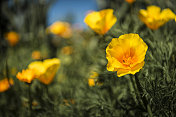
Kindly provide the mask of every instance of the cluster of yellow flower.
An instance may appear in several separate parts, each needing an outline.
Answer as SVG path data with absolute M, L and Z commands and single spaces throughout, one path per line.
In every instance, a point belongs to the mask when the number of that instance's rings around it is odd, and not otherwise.
M 109 44 L 106 49 L 106 57 L 108 61 L 107 68 L 108 71 L 117 71 L 117 76 L 120 77 L 127 74 L 134 74 L 140 70 L 144 65 L 144 61 L 146 53 L 148 47 L 139 35 L 131 33 L 122 35 L 118 38 L 113 38 Z M 60 60 L 56 58 L 51 59 L 47 59 L 43 61 L 36 61 L 29 64 L 27 69 L 20 72 L 15 76 L 19 79 L 24 82 L 31 83 L 33 79 L 37 78 L 41 82 L 45 84 L 51 83 L 60 65 Z M 85 17 L 84 22 L 93 30 L 98 34 L 103 35 L 107 33 L 112 27 L 116 23 L 117 19 L 113 14 L 113 9 L 105 9 L 100 11 L 93 11 Z M 156 30 L 170 20 L 174 18 L 176 22 L 176 15 L 169 9 L 165 9 L 161 11 L 160 7 L 154 6 L 148 6 L 146 11 L 143 9 L 139 11 L 139 18 L 145 23 L 147 27 L 153 30 Z M 58 35 L 64 38 L 70 38 L 72 34 L 71 28 L 69 24 L 65 22 L 56 22 L 48 27 L 46 31 L 54 34 Z M 14 46 L 19 40 L 19 35 L 15 32 L 10 32 L 5 36 L 11 46 Z M 5 85 L 0 85 L 0 92 L 7 90 L 14 82 L 10 79 L 11 80 L 4 79 L 0 83 Z M 89 86 L 94 86 L 97 79 L 98 75 L 95 71 L 90 77 L 88 81 Z M 71 54 L 73 49 L 69 46 L 62 49 L 62 52 L 66 54 Z M 40 59 L 40 52 L 37 51 L 32 54 L 32 59 Z M 136 0 L 125 0 L 130 3 L 132 3 Z
M 20 72 L 15 76 L 20 80 L 24 82 L 29 83 L 30 83 L 36 78 L 41 82 L 45 84 L 46 84 L 46 85 L 51 83 L 60 65 L 60 60 L 56 58 L 52 58 L 54 59 L 47 59 L 43 61 L 35 61 L 29 64 L 27 69 L 26 70 L 22 70 L 22 72 Z
M 72 35 L 72 30 L 70 24 L 66 22 L 65 22 L 58 21 L 54 23 L 46 29 L 47 34 L 48 33 L 51 33 L 55 35 L 59 36 L 65 39 L 67 39 L 71 37 Z M 9 32 L 5 34 L 5 38 L 8 42 L 9 45 L 13 47 L 14 46 L 19 42 L 20 37 L 18 33 L 13 31 Z
M 140 38 L 138 34 L 134 34 L 130 33 L 132 34 L 126 34 L 122 35 L 118 38 L 113 38 L 111 42 L 109 44 L 106 49 L 106 57 L 108 61 L 107 68 L 108 71 L 117 71 L 117 76 L 120 77 L 127 74 L 134 74 L 140 70 L 144 65 L 144 61 L 146 52 L 148 48 L 148 47 L 142 39 L 143 38 Z M 117 19 L 113 14 L 113 9 L 106 9 L 98 12 L 94 11 L 88 14 L 85 18 L 84 22 L 93 30 L 97 33 L 101 35 L 103 35 L 108 32 L 115 23 L 116 23 Z M 139 11 L 139 17 L 149 28 L 154 30 L 157 29 L 171 19 L 175 19 L 176 15 L 169 9 L 164 9 L 160 14 L 160 8 L 156 6 L 151 6 L 147 7 L 147 10 L 143 10 L 143 9 Z M 89 80 L 91 86 L 94 85 L 93 80 Z M 130 3 L 134 2 L 134 0 L 125 0 Z

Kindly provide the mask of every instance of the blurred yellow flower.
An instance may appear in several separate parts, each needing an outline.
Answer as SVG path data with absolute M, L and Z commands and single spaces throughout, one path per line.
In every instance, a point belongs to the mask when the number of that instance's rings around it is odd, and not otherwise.
M 0 92 L 3 92 L 9 89 L 11 85 L 15 84 L 14 83 L 14 82 L 10 77 L 9 81 L 7 78 L 3 78 L 5 79 L 0 80 Z
M 62 48 L 61 51 L 62 54 L 69 55 L 73 52 L 73 48 L 70 46 L 66 46 Z
M 58 21 L 58 22 L 53 23 L 52 25 L 47 28 L 47 31 L 56 35 L 60 36 L 64 38 L 70 38 L 72 36 L 72 32 L 71 27 L 69 23 L 65 22 Z
M 144 65 L 144 61 L 146 52 L 148 48 L 148 47 L 144 41 L 140 38 L 138 34 L 134 34 L 132 33 L 130 34 L 126 34 L 122 35 L 118 38 L 113 38 L 111 42 L 109 44 L 106 49 L 106 57 L 108 61 L 107 68 L 108 71 L 117 71 L 117 76 L 120 77 L 127 74 L 134 74 L 140 70 Z
M 34 70 L 30 69 L 25 69 L 27 70 L 22 70 L 22 72 L 18 72 L 16 76 L 19 80 L 27 83 L 31 83 L 34 78 L 36 78 L 36 76 Z
M 42 61 L 33 61 L 35 62 L 31 62 L 28 66 L 28 68 L 33 70 L 35 74 L 36 78 L 39 78 L 42 73 L 43 75 L 46 71 L 46 68 L 44 66 Z
M 113 14 L 113 9 L 103 9 L 105 10 L 97 11 L 99 12 L 94 11 L 90 13 L 85 17 L 84 22 L 93 30 L 97 33 L 101 35 L 103 35 L 108 32 L 115 23 L 116 23 L 117 19 Z
M 5 34 L 5 37 L 8 42 L 10 46 L 14 46 L 18 43 L 19 39 L 19 34 L 15 32 L 7 32 L 9 33 Z
M 148 5 L 147 10 L 142 9 L 142 10 L 139 11 L 139 17 L 141 20 L 142 21 L 147 25 L 147 27 L 153 30 L 155 30 L 159 28 L 159 27 L 163 25 L 170 20 L 175 18 L 176 16 L 169 8 L 165 9 L 161 11 L 160 7 L 156 6 L 149 6 Z
M 124 0 L 127 2 L 131 4 L 132 3 L 136 1 L 137 0 Z
M 32 59 L 40 59 L 41 58 L 41 54 L 40 51 L 33 51 L 32 54 Z
M 46 84 L 46 85 L 51 83 L 60 65 L 60 60 L 56 58 L 52 58 L 54 59 L 47 59 L 42 62 L 43 61 L 36 61 L 29 64 L 28 68 L 34 70 L 36 75 L 36 78 L 41 82 L 45 84 Z
M 91 87 L 96 85 L 96 83 L 98 79 L 97 79 L 99 75 L 97 72 L 92 72 L 90 76 L 90 78 L 88 78 L 88 83 L 90 87 L 91 85 Z
M 98 80 L 96 79 L 89 78 L 88 81 L 89 86 L 95 86 L 95 82 Z

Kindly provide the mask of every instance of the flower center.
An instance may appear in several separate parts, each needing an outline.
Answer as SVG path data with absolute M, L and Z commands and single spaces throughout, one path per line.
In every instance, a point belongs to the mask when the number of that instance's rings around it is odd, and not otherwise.
M 133 61 L 131 57 L 128 57 L 124 56 L 122 60 L 122 62 L 123 64 L 128 66 L 133 63 Z

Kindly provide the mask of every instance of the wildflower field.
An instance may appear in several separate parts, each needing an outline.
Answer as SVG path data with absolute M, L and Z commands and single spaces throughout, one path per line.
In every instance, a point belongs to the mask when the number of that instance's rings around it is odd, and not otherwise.
M 176 0 L 96 0 L 98 7 L 96 11 L 91 9 L 85 13 L 84 21 L 85 27 L 75 26 L 70 17 L 65 20 L 54 21 L 51 25 L 47 25 L 47 15 L 48 9 L 57 1 L 51 0 L 0 0 L 1 15 L 0 34 L 0 117 L 176 117 Z

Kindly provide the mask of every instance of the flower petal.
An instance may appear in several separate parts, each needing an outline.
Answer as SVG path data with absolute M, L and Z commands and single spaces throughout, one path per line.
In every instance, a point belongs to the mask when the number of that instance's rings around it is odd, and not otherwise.
M 157 6 L 151 5 L 153 6 L 148 6 L 147 9 L 148 15 L 151 16 L 158 16 L 160 14 L 161 8 Z
M 104 34 L 116 23 L 117 19 L 113 14 L 113 9 L 103 9 L 105 10 L 97 11 L 99 12 L 94 11 L 90 13 L 85 17 L 84 22 L 93 30 L 97 33 L 102 35 Z
M 176 16 L 169 8 L 162 10 L 161 14 L 161 18 L 165 20 L 166 21 L 171 20 L 169 19 L 174 19 Z

